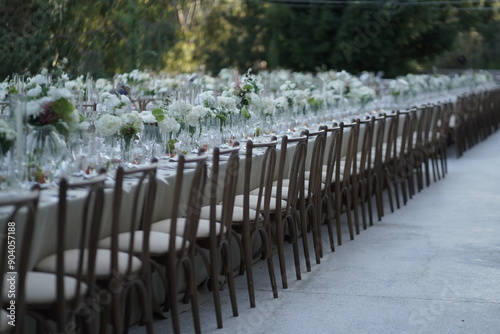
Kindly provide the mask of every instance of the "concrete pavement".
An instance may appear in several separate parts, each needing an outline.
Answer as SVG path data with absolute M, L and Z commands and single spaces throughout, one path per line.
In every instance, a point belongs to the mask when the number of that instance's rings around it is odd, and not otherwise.
M 222 293 L 224 329 L 217 329 L 211 294 L 200 304 L 202 329 L 204 333 L 409 333 L 485 333 L 500 334 L 500 130 L 458 158 L 450 151 L 448 162 L 448 173 L 445 178 L 426 187 L 404 206 L 392 214 L 386 204 L 386 213 L 381 222 L 376 222 L 350 242 L 344 225 L 343 243 L 333 254 L 326 248 L 322 264 L 313 264 L 311 273 L 303 272 L 302 281 L 297 281 L 291 268 L 292 258 L 288 257 L 289 289 L 281 289 L 277 258 L 275 264 L 280 297 L 273 300 L 265 261 L 254 265 L 257 307 L 252 309 L 249 305 L 245 276 L 236 276 L 239 312 L 239 317 L 232 316 L 227 288 Z M 182 333 L 194 332 L 191 311 L 181 314 Z M 155 333 L 172 333 L 170 320 L 157 320 L 154 325 Z M 144 333 L 143 327 L 133 327 L 130 333 Z

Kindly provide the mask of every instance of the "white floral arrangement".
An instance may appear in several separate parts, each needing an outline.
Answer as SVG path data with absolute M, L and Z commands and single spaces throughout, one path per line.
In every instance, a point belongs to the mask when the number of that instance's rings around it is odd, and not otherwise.
M 95 88 L 97 92 L 108 92 L 112 90 L 113 88 L 113 84 L 110 80 L 103 78 L 98 78 L 95 82 L 94 88 Z
M 217 101 L 220 112 L 221 111 L 228 114 L 237 114 L 239 113 L 239 109 L 237 107 L 237 103 L 235 97 L 230 95 L 226 96 L 222 95 L 217 98 Z
M 122 124 L 122 122 L 121 117 L 110 114 L 103 114 L 95 123 L 96 131 L 101 134 L 101 135 L 106 137 L 118 134 L 119 131 Z
M 216 107 L 216 105 L 217 101 L 213 91 L 209 90 L 210 91 L 205 91 L 197 95 L 194 102 L 197 104 L 203 105 L 204 107 L 209 108 L 211 109 Z
M 165 111 L 160 108 L 156 108 L 151 111 L 144 111 L 140 113 L 142 119 L 144 124 L 152 124 L 157 125 L 160 129 L 166 133 L 177 133 L 181 127 L 179 123 L 175 118 L 170 116 L 165 113 Z
M 63 87 L 56 87 L 51 85 L 51 77 L 45 69 L 42 73 L 27 79 L 26 94 L 28 98 L 26 109 L 28 119 L 28 123 L 35 126 L 54 125 L 59 133 L 66 135 L 78 128 L 80 118 L 71 101 L 74 98 L 72 92 Z
M 178 117 L 183 117 L 187 115 L 191 110 L 193 106 L 191 104 L 184 100 L 176 100 L 171 103 L 168 108 L 168 112 L 173 116 Z
M 376 94 L 375 90 L 367 86 L 359 86 L 349 91 L 349 99 L 355 103 L 359 103 L 362 105 L 364 105 L 369 102 L 375 99 L 376 95 Z
M 103 92 L 99 94 L 99 102 L 97 105 L 97 112 L 104 112 L 111 113 L 117 116 L 119 116 L 130 111 L 131 109 L 131 102 L 129 98 L 125 95 L 121 94 L 116 94 L 107 92 Z
M 190 126 L 194 127 L 198 126 L 200 120 L 211 114 L 211 110 L 208 108 L 202 105 L 196 105 L 195 107 L 194 105 L 186 116 L 186 121 Z
M 0 102 L 4 101 L 6 100 L 8 95 L 9 95 L 11 85 L 5 80 L 4 82 L 0 82 Z
M 269 97 L 262 97 L 260 100 L 260 111 L 264 116 L 268 116 L 272 117 L 275 113 L 276 109 L 275 100 Z
M 121 114 L 120 117 L 123 125 L 124 124 L 128 124 L 133 126 L 139 130 L 141 130 L 143 126 L 143 120 L 141 116 L 138 112 L 134 110 L 128 113 Z

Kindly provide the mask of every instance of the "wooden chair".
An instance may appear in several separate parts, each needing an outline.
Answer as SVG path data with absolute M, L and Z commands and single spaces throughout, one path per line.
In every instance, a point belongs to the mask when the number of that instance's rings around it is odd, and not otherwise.
M 293 137 L 283 136 L 281 142 L 280 155 L 278 167 L 278 177 L 274 184 L 272 192 L 273 197 L 272 202 L 276 203 L 276 207 L 274 213 L 272 213 L 272 220 L 275 224 L 275 238 L 277 246 L 283 289 L 288 287 L 287 281 L 285 257 L 284 242 L 285 237 L 284 232 L 286 227 L 289 232 L 293 247 L 295 271 L 297 280 L 301 280 L 300 259 L 298 249 L 298 232 L 302 234 L 303 247 L 307 271 L 311 270 L 307 236 L 305 200 L 305 181 L 304 177 L 307 152 L 307 136 L 303 133 L 298 137 Z M 293 155 L 288 169 L 286 167 L 290 146 L 293 146 Z
M 146 325 L 146 331 L 152 334 L 151 287 L 151 280 L 150 255 L 158 253 L 163 254 L 169 249 L 164 240 L 169 236 L 163 233 L 150 231 L 156 188 L 156 161 L 149 165 L 135 168 L 126 169 L 120 166 L 116 172 L 112 209 L 112 215 L 110 236 L 100 240 L 97 248 L 112 250 L 109 252 L 111 277 L 100 277 L 96 275 L 98 285 L 109 289 L 111 300 L 111 305 L 104 305 L 112 315 L 113 328 L 115 333 L 122 333 L 128 330 L 132 304 L 126 303 L 134 285 L 137 289 L 143 312 L 142 323 Z M 108 312 L 103 312 L 103 320 L 101 320 L 101 331 L 105 331 Z M 98 253 L 97 262 L 103 261 Z
M 171 218 L 154 223 L 153 233 L 161 235 L 161 244 L 163 248 L 151 253 L 152 263 L 162 278 L 166 292 L 165 299 L 165 310 L 170 310 L 174 333 L 180 333 L 178 302 L 179 282 L 179 274 L 183 269 L 186 285 L 183 301 L 185 303 L 191 301 L 194 329 L 196 333 L 200 333 L 201 329 L 199 317 L 199 310 L 196 281 L 196 273 L 194 261 L 196 250 L 197 235 L 201 233 L 209 233 L 207 226 L 203 226 L 199 229 L 200 210 L 203 202 L 207 175 L 207 156 L 198 156 L 189 158 L 181 154 L 178 159 L 174 188 L 174 196 L 171 204 Z M 183 179 L 187 177 L 186 164 L 195 164 L 197 168 L 193 171 L 191 184 L 188 188 Z M 184 213 L 180 209 L 182 195 L 186 189 L 188 193 L 189 203 Z
M 326 132 L 323 128 L 317 131 L 304 131 L 309 141 L 314 140 L 313 148 L 308 153 L 307 159 L 309 163 L 308 174 L 308 179 L 305 185 L 305 209 L 307 213 L 307 222 L 312 231 L 316 263 L 320 264 L 320 259 L 323 255 L 322 236 L 321 229 L 323 201 L 323 192 L 326 186 L 323 182 L 323 164 L 326 145 Z M 306 237 L 304 234 L 302 237 Z
M 239 147 L 237 143 L 232 148 L 224 149 L 216 147 L 213 152 L 213 164 L 210 174 L 210 186 L 208 196 L 209 206 L 200 208 L 200 214 L 208 215 L 208 219 L 199 219 L 198 227 L 196 231 L 196 245 L 201 248 L 199 252 L 205 262 L 209 276 L 211 289 L 213 293 L 218 328 L 222 328 L 222 319 L 219 280 L 219 273 L 222 272 L 228 282 L 231 301 L 234 317 L 238 314 L 231 256 L 232 252 L 231 244 L 234 201 L 239 170 Z M 171 234 L 172 218 L 155 222 L 152 226 L 152 230 Z M 180 217 L 176 219 L 177 227 L 175 234 L 182 237 L 187 221 L 187 217 Z M 222 163 L 226 169 L 222 180 L 219 172 Z M 209 249 L 209 260 L 205 254 L 203 249 Z M 222 203 L 218 203 L 222 193 Z M 219 269 L 222 261 L 222 270 Z
M 38 206 L 39 192 L 34 191 L 27 194 L 19 195 L 13 195 L 1 194 L 0 199 L 0 268 L 1 272 L 0 291 L 2 291 L 0 314 L 4 318 L 1 323 L 2 334 L 12 330 L 18 333 L 25 333 L 25 326 L 28 318 L 27 305 L 37 301 L 37 295 L 40 289 L 45 290 L 44 295 L 49 295 L 54 302 L 56 298 L 55 281 L 55 275 L 51 275 L 45 281 L 53 284 L 49 286 L 37 285 L 39 280 L 45 278 L 45 275 L 28 271 L 35 220 Z M 11 313 L 12 305 L 14 305 L 15 327 L 9 325 L 7 315 Z M 11 289 L 11 285 L 16 288 Z M 9 291 L 14 290 L 14 294 Z
M 239 144 L 235 143 L 232 148 L 224 149 L 216 147 L 213 153 L 213 164 L 210 175 L 209 212 L 209 219 L 200 219 L 200 225 L 204 225 L 203 231 L 208 231 L 208 235 L 198 233 L 196 241 L 199 246 L 209 250 L 210 258 L 208 262 L 210 279 L 210 287 L 213 293 L 218 328 L 222 328 L 222 318 L 219 279 L 219 273 L 222 273 L 228 283 L 233 316 L 238 316 L 238 312 L 233 273 L 231 240 L 232 241 L 232 230 L 233 216 L 235 204 L 234 204 L 239 171 Z M 223 161 L 225 169 L 223 180 L 220 179 L 220 168 Z M 201 211 L 206 216 L 207 207 L 203 207 Z M 222 195 L 222 201 L 218 203 L 221 193 Z M 221 157 L 226 157 L 222 161 Z
M 52 303 L 48 303 L 29 306 L 48 317 L 55 320 L 58 332 L 65 332 L 69 327 L 88 333 L 96 332 L 94 325 L 98 323 L 93 308 L 98 299 L 95 281 L 95 270 L 101 277 L 104 270 L 109 270 L 109 262 L 102 267 L 103 263 L 96 264 L 97 248 L 97 242 L 100 233 L 102 213 L 104 205 L 104 183 L 106 176 L 102 174 L 90 180 L 70 183 L 67 179 L 62 179 L 59 183 L 58 210 L 56 239 L 57 243 L 56 253 L 48 256 L 37 263 L 36 270 L 43 272 L 53 273 L 57 276 L 55 288 L 57 292 L 57 300 Z M 71 210 L 68 210 L 68 197 L 74 192 L 80 196 L 82 191 L 86 192 L 82 199 L 72 205 Z M 67 245 L 67 240 L 78 240 L 74 248 Z M 72 224 L 75 220 L 74 216 L 79 218 L 78 224 Z M 75 278 L 77 285 L 73 280 L 69 281 L 68 277 Z M 100 250 L 99 254 L 102 258 L 104 254 Z M 111 271 L 107 274 L 111 276 Z
M 267 259 L 269 275 L 274 298 L 278 297 L 276 282 L 272 257 L 271 244 L 270 235 L 271 237 L 270 209 L 276 164 L 276 151 L 277 141 L 274 135 L 269 142 L 263 143 L 255 143 L 249 139 L 246 144 L 246 149 L 243 186 L 243 194 L 242 221 L 233 221 L 233 230 L 237 239 L 242 257 L 240 265 L 240 274 L 246 273 L 248 289 L 251 307 L 255 307 L 254 285 L 252 268 L 253 260 L 252 246 L 254 237 L 257 232 L 260 234 L 262 242 L 262 257 Z M 250 206 L 250 195 L 257 195 L 257 201 L 253 210 Z M 255 150 L 265 150 L 262 156 L 254 156 Z M 257 183 L 258 187 L 251 192 L 251 187 L 252 181 Z M 256 173 L 252 179 L 252 172 Z M 259 160 L 259 164 L 253 164 Z

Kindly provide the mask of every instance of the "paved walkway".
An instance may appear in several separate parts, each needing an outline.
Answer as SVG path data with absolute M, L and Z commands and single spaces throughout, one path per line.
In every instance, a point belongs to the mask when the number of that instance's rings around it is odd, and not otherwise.
M 292 272 L 289 276 L 289 289 L 279 289 L 279 299 L 272 298 L 265 262 L 255 264 L 256 297 L 257 307 L 252 310 L 249 306 L 245 276 L 236 277 L 240 317 L 232 317 L 227 289 L 222 292 L 224 329 L 217 329 L 212 299 L 208 299 L 200 306 L 203 333 L 408 333 L 489 333 L 500 334 L 500 131 L 466 152 L 459 160 L 450 150 L 447 176 L 419 193 L 405 206 L 391 214 L 387 205 L 385 217 L 351 241 L 344 235 L 345 242 L 332 253 L 326 253 L 320 265 L 314 264 L 311 273 L 303 273 L 302 281 L 296 281 Z M 191 312 L 181 314 L 182 333 L 193 333 Z M 155 332 L 162 333 L 172 332 L 170 320 L 155 322 Z M 135 327 L 131 332 L 144 333 L 143 329 Z

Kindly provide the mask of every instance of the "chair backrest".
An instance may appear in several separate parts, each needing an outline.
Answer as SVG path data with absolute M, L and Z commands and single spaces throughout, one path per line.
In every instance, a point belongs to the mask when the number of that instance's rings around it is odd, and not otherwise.
M 207 160 L 208 156 L 204 155 L 200 155 L 193 157 L 187 157 L 183 155 L 179 155 L 174 188 L 174 198 L 172 204 L 172 210 L 171 223 L 169 237 L 169 249 L 168 254 L 173 258 L 176 254 L 179 259 L 194 254 L 194 249 L 200 214 L 201 206 L 202 206 L 205 194 L 204 194 L 207 177 Z M 186 166 L 189 164 L 196 164 L 192 178 L 191 184 L 189 188 L 183 183 L 186 176 Z M 182 191 L 187 189 L 189 196 L 189 201 L 184 213 L 179 212 Z M 181 235 L 177 230 L 177 219 L 183 214 L 187 222 L 184 225 L 184 229 Z M 178 236 L 182 237 L 182 243 L 179 249 L 175 240 Z
M 243 187 L 244 195 L 243 205 L 244 209 L 244 228 L 251 219 L 256 221 L 259 220 L 261 212 L 264 214 L 264 219 L 268 222 L 270 219 L 270 204 L 275 173 L 277 156 L 276 146 L 277 148 L 277 139 L 274 135 L 269 142 L 260 143 L 256 143 L 249 139 L 246 144 L 245 167 L 244 183 Z M 255 168 L 254 172 L 258 177 L 258 200 L 255 208 L 256 212 L 256 217 L 249 217 L 249 198 L 251 189 L 252 175 L 253 168 Z M 263 155 L 254 155 L 256 149 L 265 149 Z M 254 159 L 260 163 L 254 166 Z
M 307 154 L 307 137 L 303 131 L 300 136 L 290 138 L 285 135 L 282 137 L 278 170 L 277 188 L 276 197 L 276 211 L 280 213 L 281 209 L 282 191 L 283 179 L 289 179 L 285 213 L 286 215 L 291 214 L 297 207 L 297 203 L 300 198 L 304 199 L 304 181 L 305 165 Z M 284 173 L 287 171 L 286 165 L 288 160 L 287 156 L 289 149 L 289 145 L 294 145 L 293 155 L 288 169 L 288 173 Z M 281 218 L 280 214 L 277 218 Z
M 343 128 L 334 123 L 332 127 L 322 126 L 322 129 L 326 130 L 327 136 L 327 143 L 328 149 L 325 153 L 326 157 L 325 164 L 327 167 L 327 172 L 325 180 L 326 185 L 328 186 L 333 183 L 340 179 L 340 171 L 337 167 L 337 162 L 341 163 L 340 162 L 343 138 Z
M 126 272 L 126 275 L 136 276 L 132 267 L 133 261 L 133 255 L 137 253 L 134 249 L 135 241 L 135 231 L 139 230 L 143 230 L 143 237 L 141 255 L 137 254 L 143 263 L 147 263 L 149 256 L 149 238 L 152 220 L 152 216 L 156 192 L 156 179 L 157 163 L 155 159 L 150 165 L 126 169 L 120 166 L 116 172 L 113 202 L 112 220 L 111 233 L 112 269 L 115 274 L 119 272 L 118 267 L 118 253 L 119 249 L 129 254 Z M 118 235 L 123 232 L 130 232 L 131 236 L 125 250 L 123 247 L 119 248 L 118 239 Z
M 374 121 L 375 121 L 373 130 L 374 132 L 374 137 L 375 141 L 374 146 L 374 150 L 375 156 L 373 157 L 375 174 L 380 175 L 383 162 L 384 162 L 384 156 L 383 151 L 385 135 L 385 117 L 382 115 L 375 117 Z
M 322 176 L 324 156 L 326 147 L 326 130 L 322 128 L 319 129 L 321 130 L 310 132 L 306 130 L 304 132 L 308 139 L 308 143 L 310 140 L 314 140 L 313 148 L 310 155 L 308 151 L 308 161 L 310 161 L 309 174 L 310 172 L 306 199 L 313 200 L 321 201 L 321 190 Z
M 34 191 L 27 194 L 6 196 L 7 193 L 0 195 L 0 267 L 1 273 L 0 292 L 2 292 L 2 296 L 0 305 L 10 313 L 12 308 L 12 302 L 14 302 L 15 328 L 18 332 L 23 333 L 24 319 L 26 312 L 25 298 L 26 286 L 26 277 L 30 256 L 36 214 L 38 206 L 39 192 Z M 7 295 L 3 295 L 3 291 L 7 291 Z
M 359 174 L 362 175 L 366 172 L 371 172 L 372 158 L 373 137 L 374 135 L 373 130 L 375 126 L 375 117 L 368 118 L 364 120 L 357 119 L 360 129 L 360 133 L 362 133 L 361 148 L 361 153 L 359 161 Z
M 231 239 L 232 219 L 233 215 L 236 190 L 239 172 L 239 143 L 235 142 L 232 147 L 225 149 L 217 147 L 213 149 L 213 166 L 211 170 L 210 181 L 210 237 L 229 240 Z M 217 225 L 216 212 L 216 208 L 219 198 L 222 191 L 222 212 L 220 224 Z M 224 176 L 222 180 L 219 175 L 221 156 L 227 156 L 227 162 L 224 164 L 225 168 Z M 225 226 L 227 232 L 223 233 Z M 215 229 L 218 225 L 219 230 Z
M 343 173 L 343 178 L 344 188 L 350 181 L 352 176 L 356 176 L 357 156 L 357 152 L 359 136 L 359 124 L 354 121 L 354 122 L 346 124 L 342 122 L 339 124 L 343 136 L 347 136 L 347 143 L 345 155 L 345 160 L 344 167 L 345 168 L 341 169 L 341 160 L 337 161 L 337 170 Z M 345 130 L 349 130 L 348 132 Z
M 386 131 L 384 139 L 385 147 L 385 151 L 384 162 L 387 163 L 392 161 L 397 155 L 397 140 L 399 125 L 399 112 L 392 112 L 394 113 L 384 115 L 385 119 Z
M 399 151 L 395 150 L 399 157 L 401 157 L 410 152 L 410 150 L 413 148 L 409 145 L 412 144 L 413 132 L 413 119 L 411 110 L 398 110 L 398 114 L 400 125 L 398 126 L 402 128 L 401 132 L 397 138 L 401 138 L 400 139 Z

